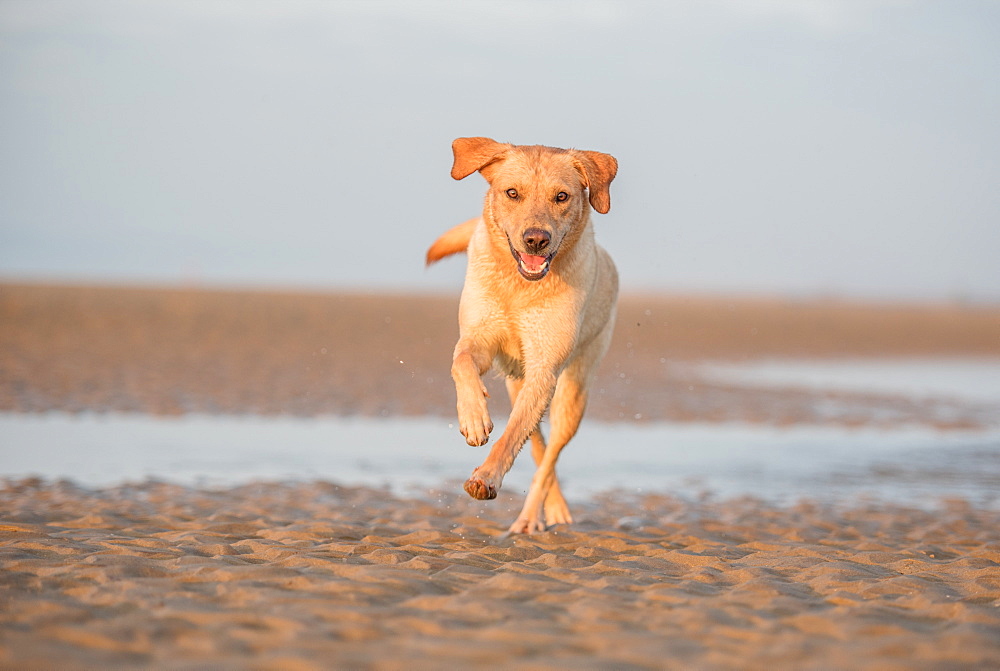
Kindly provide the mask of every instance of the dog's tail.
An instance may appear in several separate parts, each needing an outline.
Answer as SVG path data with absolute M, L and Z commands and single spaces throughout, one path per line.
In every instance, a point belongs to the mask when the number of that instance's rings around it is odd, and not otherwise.
M 474 230 L 480 221 L 480 216 L 468 220 L 452 228 L 438 238 L 428 250 L 426 256 L 426 263 L 429 265 L 447 256 L 466 251 Z

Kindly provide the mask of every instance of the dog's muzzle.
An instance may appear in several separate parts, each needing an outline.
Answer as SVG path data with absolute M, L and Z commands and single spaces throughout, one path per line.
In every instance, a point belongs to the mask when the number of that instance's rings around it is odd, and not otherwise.
M 532 255 L 516 250 L 508 237 L 508 243 L 512 254 L 516 261 L 519 273 L 526 279 L 530 281 L 538 281 L 545 277 L 549 271 L 555 252 L 544 256 Z

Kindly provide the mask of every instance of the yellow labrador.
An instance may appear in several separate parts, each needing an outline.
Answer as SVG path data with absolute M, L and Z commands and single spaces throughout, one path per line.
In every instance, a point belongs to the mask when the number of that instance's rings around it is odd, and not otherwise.
M 548 525 L 573 522 L 556 478 L 555 465 L 560 451 L 576 433 L 586 407 L 588 388 L 612 337 L 618 286 L 617 272 L 609 255 L 595 243 L 589 209 L 606 214 L 610 207 L 609 185 L 616 175 L 617 163 L 612 156 L 598 152 L 505 144 L 481 137 L 455 139 L 452 178 L 462 179 L 478 170 L 489 183 L 482 216 L 460 224 L 440 237 L 427 252 L 428 265 L 450 254 L 468 251 L 468 267 L 459 309 L 460 337 L 454 352 L 452 375 L 456 385 L 459 426 L 469 445 L 485 445 L 493 427 L 481 378 L 495 362 L 505 375 L 513 409 L 506 428 L 481 466 L 475 469 L 463 488 L 475 499 L 493 499 L 528 436 L 537 468 L 522 510 L 507 533 L 530 533 L 544 530 Z M 548 407 L 552 434 L 546 445 L 539 423 Z

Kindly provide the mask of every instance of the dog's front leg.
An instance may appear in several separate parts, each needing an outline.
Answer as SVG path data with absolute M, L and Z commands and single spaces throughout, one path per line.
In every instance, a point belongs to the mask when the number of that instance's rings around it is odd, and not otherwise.
M 474 470 L 472 475 L 466 482 L 464 487 L 467 493 L 474 498 L 482 500 L 496 498 L 504 477 L 510 469 L 518 453 L 530 434 L 538 425 L 553 396 L 557 376 L 548 370 L 530 372 L 526 375 L 522 389 L 514 404 L 506 430 L 496 443 L 482 465 Z
M 460 431 L 470 446 L 484 445 L 488 440 L 493 427 L 487 404 L 488 393 L 482 381 L 482 375 L 489 370 L 493 356 L 470 339 L 463 338 L 456 344 L 452 368 L 452 376 L 456 385 L 458 418 Z

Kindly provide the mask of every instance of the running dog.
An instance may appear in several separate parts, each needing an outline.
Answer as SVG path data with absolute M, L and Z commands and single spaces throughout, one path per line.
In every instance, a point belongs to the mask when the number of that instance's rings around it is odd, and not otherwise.
M 494 364 L 505 374 L 512 410 L 506 429 L 463 487 L 476 500 L 494 499 L 523 444 L 530 438 L 537 468 L 523 507 L 507 533 L 531 533 L 545 530 L 547 525 L 573 522 L 555 472 L 557 457 L 577 431 L 586 407 L 589 386 L 612 338 L 618 288 L 617 271 L 608 253 L 596 244 L 590 216 L 591 208 L 602 214 L 610 210 L 609 187 L 617 172 L 616 158 L 600 152 L 501 143 L 485 137 L 456 138 L 451 176 L 458 181 L 477 171 L 489 182 L 482 216 L 465 222 L 443 234 L 426 253 L 428 264 L 455 253 L 468 252 L 468 267 L 459 310 L 460 337 L 454 351 L 451 373 L 456 386 L 459 427 L 469 446 L 485 445 L 493 428 L 482 377 Z M 548 408 L 551 434 L 546 444 L 539 423 Z

